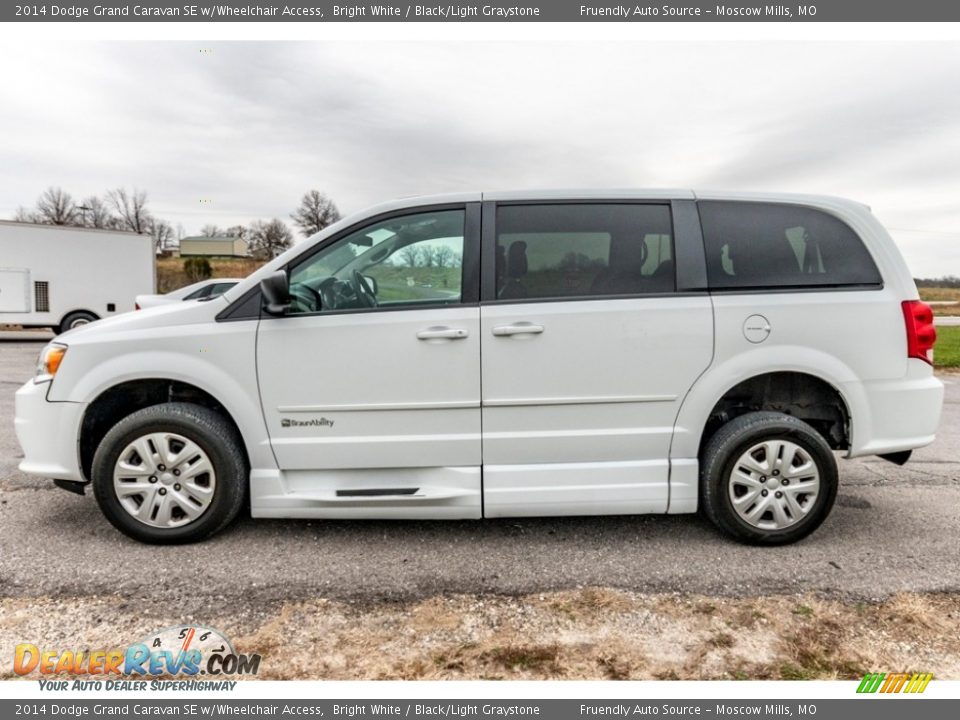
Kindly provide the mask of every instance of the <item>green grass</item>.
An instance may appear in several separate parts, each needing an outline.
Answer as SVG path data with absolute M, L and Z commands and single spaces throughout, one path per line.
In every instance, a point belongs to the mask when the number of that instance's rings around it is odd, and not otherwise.
M 960 326 L 939 326 L 937 329 L 937 340 L 934 351 L 934 362 L 937 367 L 948 367 L 955 368 L 960 367 Z

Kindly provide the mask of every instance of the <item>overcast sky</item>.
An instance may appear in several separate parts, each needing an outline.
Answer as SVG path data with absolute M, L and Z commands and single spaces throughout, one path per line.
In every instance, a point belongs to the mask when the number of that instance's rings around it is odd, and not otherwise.
M 288 218 L 303 191 L 314 187 L 330 194 L 345 214 L 396 196 L 463 190 L 545 187 L 680 187 L 834 193 L 866 202 L 892 231 L 916 276 L 960 273 L 960 43 L 772 43 L 232 43 L 92 43 L 73 45 L 7 44 L 0 48 L 0 217 L 10 217 L 18 205 L 32 205 L 46 185 L 60 185 L 78 198 L 123 185 L 148 190 L 151 211 L 194 234 L 206 222 L 224 226 L 269 217 Z

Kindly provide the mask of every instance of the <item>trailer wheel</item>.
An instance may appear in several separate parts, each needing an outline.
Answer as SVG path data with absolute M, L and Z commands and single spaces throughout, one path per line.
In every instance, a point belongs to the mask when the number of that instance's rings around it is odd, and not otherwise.
M 87 311 L 76 311 L 70 313 L 64 318 L 59 327 L 59 333 L 63 333 L 81 326 L 95 321 L 99 319 L 95 314 Z

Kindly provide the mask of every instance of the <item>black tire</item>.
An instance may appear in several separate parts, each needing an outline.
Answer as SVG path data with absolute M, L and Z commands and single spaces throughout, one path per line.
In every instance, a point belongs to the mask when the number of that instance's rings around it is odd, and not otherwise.
M 218 532 L 235 519 L 245 501 L 249 472 L 242 442 L 233 426 L 219 414 L 202 406 L 186 403 L 166 403 L 145 408 L 131 414 L 115 425 L 102 440 L 95 454 L 92 469 L 92 482 L 94 495 L 100 508 L 109 521 L 119 530 L 130 537 L 145 543 L 158 544 L 179 544 L 200 541 Z M 120 455 L 128 444 L 147 433 L 164 431 L 177 433 L 196 443 L 209 458 L 216 476 L 213 497 L 205 511 L 195 520 L 179 527 L 159 528 L 144 524 L 125 510 L 113 489 L 113 471 Z
M 76 311 L 68 314 L 62 321 L 58 329 L 59 333 L 61 334 L 75 328 L 99 320 L 98 316 L 93 313 L 86 311 Z
M 723 532 L 742 542 L 759 545 L 778 545 L 792 543 L 807 536 L 820 526 L 832 509 L 838 489 L 838 470 L 836 460 L 828 444 L 816 430 L 800 419 L 781 413 L 764 411 L 744 414 L 722 426 L 710 439 L 703 452 L 700 465 L 700 502 L 706 516 Z M 751 524 L 737 514 L 727 488 L 737 462 L 753 445 L 766 440 L 787 440 L 801 447 L 815 463 L 820 476 L 820 487 L 812 506 L 801 519 L 790 526 L 778 529 L 764 529 Z

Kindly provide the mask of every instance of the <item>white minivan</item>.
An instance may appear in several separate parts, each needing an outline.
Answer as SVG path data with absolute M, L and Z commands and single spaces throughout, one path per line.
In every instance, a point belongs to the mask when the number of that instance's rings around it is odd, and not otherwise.
M 25 455 L 20 468 L 82 493 L 88 483 L 109 522 L 133 538 L 158 544 L 195 541 L 222 529 L 247 505 L 253 517 L 414 519 L 704 512 L 719 528 L 739 540 L 763 544 L 789 543 L 810 534 L 829 514 L 838 490 L 837 456 L 879 455 L 899 463 L 935 438 L 944 392 L 931 367 L 934 324 L 894 243 L 865 205 L 828 197 L 671 191 L 467 193 L 393 202 L 345 219 L 283 254 L 220 297 L 127 314 L 63 334 L 42 351 L 36 374 L 16 394 L 16 430 Z

